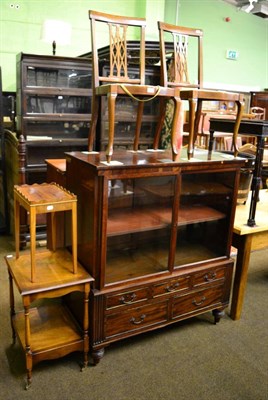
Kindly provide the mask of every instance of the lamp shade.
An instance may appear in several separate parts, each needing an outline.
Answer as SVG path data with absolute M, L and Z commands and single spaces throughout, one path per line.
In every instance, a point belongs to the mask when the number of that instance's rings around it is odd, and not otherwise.
M 41 38 L 44 42 L 51 43 L 54 41 L 59 45 L 66 45 L 70 44 L 71 40 L 71 33 L 72 29 L 71 24 L 68 23 L 64 21 L 58 20 L 52 20 L 48 19 L 43 22 L 41 37 Z

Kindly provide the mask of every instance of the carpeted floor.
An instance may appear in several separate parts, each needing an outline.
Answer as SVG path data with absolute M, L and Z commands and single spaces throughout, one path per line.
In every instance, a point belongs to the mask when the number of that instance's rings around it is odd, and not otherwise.
M 210 313 L 196 318 L 175 324 L 166 328 L 119 342 L 108 347 L 104 357 L 96 367 L 89 366 L 84 372 L 80 372 L 79 365 L 81 358 L 79 354 L 72 354 L 62 359 L 41 362 L 34 367 L 32 386 L 28 391 L 24 391 L 25 379 L 24 356 L 18 344 L 12 345 L 9 312 L 8 276 L 3 255 L 14 253 L 14 245 L 10 237 L 0 236 L 0 340 L 1 345 L 0 360 L 0 400 L 26 399 L 31 400 L 74 400 L 78 399 L 103 400 L 237 400 L 268 400 L 268 249 L 252 253 L 245 301 L 242 316 L 239 321 L 232 321 L 227 314 L 218 325 L 213 325 L 213 320 Z M 16 303 L 20 304 L 20 298 L 16 295 Z

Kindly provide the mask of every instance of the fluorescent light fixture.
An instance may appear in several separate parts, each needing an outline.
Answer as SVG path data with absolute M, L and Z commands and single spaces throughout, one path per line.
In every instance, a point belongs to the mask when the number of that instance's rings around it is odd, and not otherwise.
M 249 0 L 249 3 L 251 4 L 242 7 L 241 10 L 245 11 L 246 13 L 250 13 L 254 8 L 254 4 L 253 6 L 254 1 L 256 4 L 258 0 Z

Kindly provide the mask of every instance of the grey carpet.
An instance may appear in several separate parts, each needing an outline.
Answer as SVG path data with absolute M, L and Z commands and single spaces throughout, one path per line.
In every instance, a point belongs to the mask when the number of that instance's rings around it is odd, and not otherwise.
M 0 236 L 0 341 L 1 345 L 0 360 L 0 400 L 26 399 L 31 400 L 74 400 L 78 399 L 105 400 L 268 400 L 268 392 L 268 249 L 252 253 L 247 288 L 242 317 L 239 321 L 232 321 L 227 314 L 215 327 L 210 313 L 165 328 L 116 343 L 107 347 L 104 357 L 96 367 L 90 366 L 82 373 L 79 369 L 80 354 L 72 354 L 58 360 L 44 361 L 34 366 L 32 385 L 28 391 L 24 391 L 25 377 L 24 355 L 17 344 L 12 346 L 9 311 L 8 277 L 3 255 L 14 253 L 14 245 L 10 237 Z M 16 296 L 17 309 L 20 304 L 20 297 Z

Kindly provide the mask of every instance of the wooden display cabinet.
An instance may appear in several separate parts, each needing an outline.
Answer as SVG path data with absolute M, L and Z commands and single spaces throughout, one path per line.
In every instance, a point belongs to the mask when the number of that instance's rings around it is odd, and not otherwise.
M 212 310 L 217 323 L 229 301 L 233 267 L 233 260 L 229 257 L 240 170 L 244 164 L 244 160 L 216 152 L 209 156 L 206 151 L 196 149 L 194 161 L 189 162 L 184 148 L 177 162 L 172 162 L 170 153 L 143 151 L 136 153 L 129 151 L 115 152 L 113 162 L 107 165 L 104 152 L 99 154 L 85 154 L 74 152 L 66 154 L 66 186 L 78 196 L 78 259 L 95 279 L 90 305 L 90 343 L 94 364 L 103 356 L 105 346 L 118 340 L 161 327 Z
M 251 92 L 250 108 L 251 107 L 260 107 L 265 109 L 265 118 L 267 121 L 268 117 L 268 90 L 264 91 L 258 92 Z

